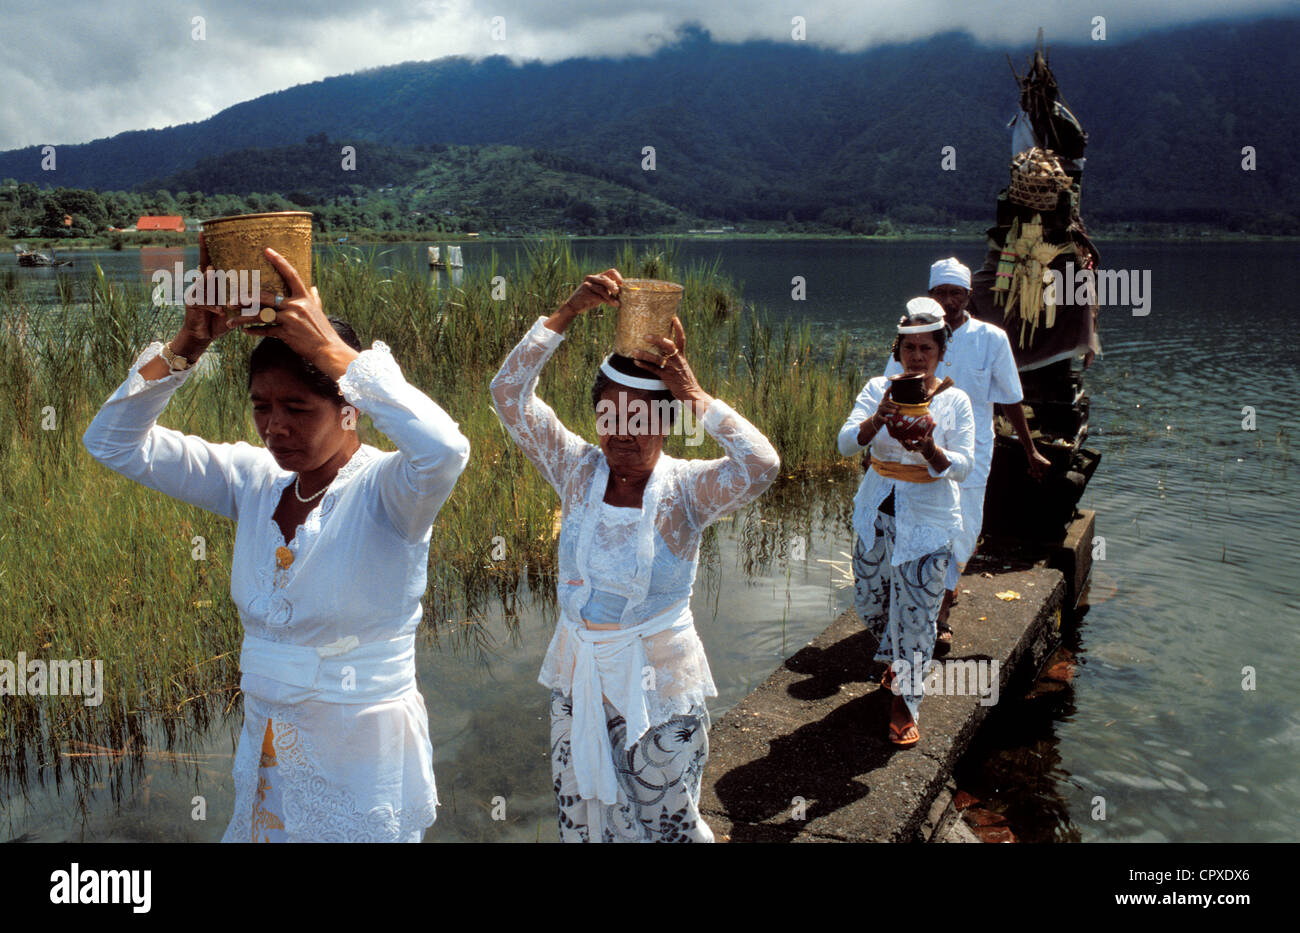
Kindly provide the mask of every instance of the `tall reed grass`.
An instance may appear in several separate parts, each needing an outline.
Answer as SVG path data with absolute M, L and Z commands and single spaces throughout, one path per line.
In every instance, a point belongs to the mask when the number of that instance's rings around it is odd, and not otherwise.
M 232 523 L 138 486 L 93 462 L 79 440 L 87 424 L 150 340 L 175 334 L 181 309 L 152 307 L 148 290 L 110 283 L 99 268 L 87 281 L 60 280 L 54 308 L 31 299 L 20 281 L 5 280 L 0 296 L 0 658 L 103 659 L 107 684 L 103 705 L 87 708 L 79 697 L 0 697 L 0 780 L 18 785 L 71 778 L 78 787 L 101 778 L 102 758 L 66 755 L 69 748 L 87 745 L 140 752 L 153 743 L 172 749 L 238 705 L 239 618 L 228 594 Z M 554 588 L 557 496 L 508 438 L 492 406 L 487 384 L 508 352 L 537 317 L 550 314 L 593 269 L 578 266 L 566 240 L 538 242 L 506 279 L 504 299 L 494 298 L 495 259 L 450 288 L 418 272 L 384 268 L 384 254 L 345 248 L 318 265 L 315 275 L 327 312 L 350 321 L 364 340 L 388 342 L 407 377 L 451 413 L 473 445 L 470 463 L 434 526 L 423 632 L 456 645 L 475 642 L 483 607 L 499 599 L 513 617 L 522 589 L 550 596 Z M 832 346 L 817 346 L 807 325 L 771 325 L 711 266 L 680 268 L 668 246 L 636 252 L 627 246 L 609 261 L 626 276 L 672 278 L 686 285 L 682 316 L 691 363 L 703 387 L 751 419 L 780 450 L 783 479 L 851 469 L 835 450 L 834 436 L 860 387 L 858 356 L 845 338 Z M 257 441 L 245 388 L 251 338 L 233 333 L 214 344 L 204 365 L 165 410 L 161 423 L 217 442 Z M 595 441 L 590 389 L 597 365 L 612 342 L 615 314 L 608 309 L 583 315 L 543 372 L 538 391 L 570 428 Z M 692 448 L 673 436 L 666 451 L 678 457 L 719 457 L 713 441 Z M 778 546 L 770 530 L 752 532 L 765 556 Z M 363 418 L 362 440 L 391 450 Z M 124 771 L 110 768 L 110 786 L 119 793 Z M 200 536 L 207 557 L 194 559 Z

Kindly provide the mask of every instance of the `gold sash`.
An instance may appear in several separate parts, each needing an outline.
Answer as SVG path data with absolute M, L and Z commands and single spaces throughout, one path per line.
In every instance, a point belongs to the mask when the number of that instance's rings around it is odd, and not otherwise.
M 895 461 L 880 460 L 872 458 L 870 464 L 871 468 L 887 479 L 898 480 L 916 483 L 929 483 L 937 481 L 938 477 L 931 476 L 926 466 L 913 464 L 905 464 Z

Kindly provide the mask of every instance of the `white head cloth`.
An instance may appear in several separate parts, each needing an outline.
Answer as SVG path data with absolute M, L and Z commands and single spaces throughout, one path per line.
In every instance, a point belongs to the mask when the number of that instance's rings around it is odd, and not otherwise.
M 897 329 L 899 334 L 911 334 L 935 331 L 943 329 L 946 325 L 944 311 L 941 305 L 933 299 L 926 297 L 912 298 L 906 305 L 907 318 L 915 322 L 909 325 L 900 324 Z
M 619 371 L 611 365 L 612 354 L 606 357 L 600 365 L 601 372 L 614 382 L 630 387 L 652 391 L 667 389 L 666 383 L 658 379 L 639 377 L 626 374 Z
M 929 284 L 928 288 L 932 289 L 938 285 L 945 284 L 957 285 L 969 291 L 971 287 L 971 274 L 969 268 L 954 258 L 948 258 L 936 262 L 931 266 Z

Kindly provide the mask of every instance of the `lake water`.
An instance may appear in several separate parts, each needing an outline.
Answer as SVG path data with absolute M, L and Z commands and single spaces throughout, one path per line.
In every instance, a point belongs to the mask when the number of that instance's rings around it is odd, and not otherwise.
M 1291 667 L 1300 656 L 1295 536 L 1289 532 L 1300 498 L 1293 442 L 1300 355 L 1282 328 L 1266 323 L 1276 307 L 1272 283 L 1294 254 L 1294 244 L 1101 243 L 1104 267 L 1150 273 L 1149 307 L 1139 316 L 1126 307 L 1101 309 L 1102 356 L 1087 373 L 1092 447 L 1104 458 L 1080 505 L 1095 509 L 1106 556 L 1095 564 L 1088 609 L 1068 639 L 1078 665 L 1073 684 L 1048 699 L 1005 705 L 984 737 L 986 764 L 962 777 L 1009 814 L 1025 838 L 1095 841 L 1294 841 L 1300 833 L 1300 707 Z M 555 839 L 545 690 L 534 682 L 551 626 L 537 617 L 510 639 L 500 622 L 490 625 L 498 645 L 486 667 L 472 656 L 422 649 L 419 677 L 429 706 L 442 810 L 429 841 Z M 745 298 L 778 317 L 810 321 L 828 337 L 848 331 L 881 359 L 904 300 L 924 292 L 930 262 L 953 253 L 974 268 L 983 262 L 982 243 L 888 243 L 849 241 L 689 241 L 677 246 L 679 262 L 721 260 L 723 272 L 742 284 Z M 743 516 L 720 529 L 710 588 L 703 567 L 693 605 L 720 694 L 710 707 L 715 720 L 848 605 L 846 508 L 810 527 L 807 561 L 775 564 L 748 578 L 737 570 L 745 557 L 733 534 Z M 218 839 L 229 815 L 230 731 L 211 736 L 196 765 L 147 761 L 146 776 L 120 810 L 101 800 L 83 819 L 64 798 L 35 793 L 30 802 L 10 801 L 0 825 L 44 839 Z M 95 253 L 109 277 L 129 280 L 195 252 Z M 464 243 L 465 261 L 471 270 L 496 249 L 507 277 L 519 244 Z M 616 242 L 574 241 L 595 272 L 609 264 Z M 424 246 L 384 246 L 388 263 L 423 268 Z M 18 269 L 23 279 L 53 292 L 55 272 Z M 208 822 L 189 819 L 195 794 L 208 800 Z M 490 819 L 492 797 L 507 798 L 507 820 Z M 831 483 L 825 494 L 843 503 L 853 486 Z M 791 301 L 792 277 L 806 280 L 806 301 Z M 1247 407 L 1253 411 L 1255 430 L 1242 429 Z M 89 254 L 70 253 L 83 273 Z

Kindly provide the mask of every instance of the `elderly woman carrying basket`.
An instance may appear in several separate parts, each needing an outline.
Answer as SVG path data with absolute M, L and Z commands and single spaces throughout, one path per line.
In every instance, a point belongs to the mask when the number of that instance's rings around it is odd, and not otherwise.
M 674 338 L 645 338 L 662 356 L 635 350 L 636 359 L 612 355 L 602 364 L 593 389 L 593 406 L 620 412 L 616 424 L 597 419 L 598 447 L 569 430 L 534 392 L 539 373 L 578 314 L 602 304 L 617 304 L 624 281 L 616 269 L 589 276 L 550 318 L 539 318 L 503 363 L 490 388 L 498 411 L 512 438 L 562 498 L 562 521 L 558 544 L 558 603 L 562 614 L 538 680 L 551 689 L 552 767 L 562 841 L 712 841 L 713 835 L 698 813 L 700 782 L 708 751 L 706 698 L 717 694 L 689 606 L 703 528 L 755 498 L 777 477 L 778 453 L 751 423 L 700 388 L 684 356 L 685 337 L 679 320 L 673 318 Z M 671 397 L 692 412 L 727 455 L 717 460 L 682 460 L 662 454 L 665 431 L 642 430 L 621 416 L 636 404 L 667 404 Z
M 276 322 L 251 354 L 249 387 L 256 429 L 266 447 L 212 442 L 157 425 L 156 420 L 207 347 L 232 329 L 259 319 L 226 320 L 224 308 L 187 302 L 183 324 L 170 345 L 155 343 L 142 352 L 125 381 L 104 404 L 84 435 L 85 446 L 97 460 L 134 481 L 237 522 L 231 566 L 231 592 L 245 632 L 240 658 L 245 720 L 233 763 L 235 808 L 223 841 L 419 841 L 435 816 L 436 797 L 426 708 L 416 683 L 414 632 L 421 618 L 432 523 L 468 460 L 469 444 L 445 411 L 406 380 L 384 343 L 363 351 L 347 323 L 326 319 L 317 289 L 308 289 L 289 261 L 268 248 L 265 254 L 289 287 L 288 299 L 263 293 L 262 302 L 276 305 Z M 386 453 L 359 442 L 355 429 L 356 409 L 363 409 L 399 449 Z
M 855 545 L 853 555 L 857 610 L 879 643 L 876 659 L 891 664 L 884 681 L 894 692 L 889 733 L 891 742 L 905 748 L 920 741 L 917 719 L 924 679 L 934 651 L 937 615 L 943 598 L 945 573 L 952 558 L 952 544 L 962 527 L 958 484 L 971 469 L 974 453 L 974 424 L 970 401 L 962 391 L 934 376 L 948 339 L 943 308 L 931 298 L 909 300 L 906 315 L 901 319 L 892 353 L 914 382 L 923 377 L 923 396 L 928 402 L 928 419 L 907 424 L 900 417 L 904 409 L 891 398 L 894 387 L 886 377 L 875 377 L 865 385 L 838 436 L 840 453 L 849 456 L 870 448 L 870 464 L 854 500 Z

